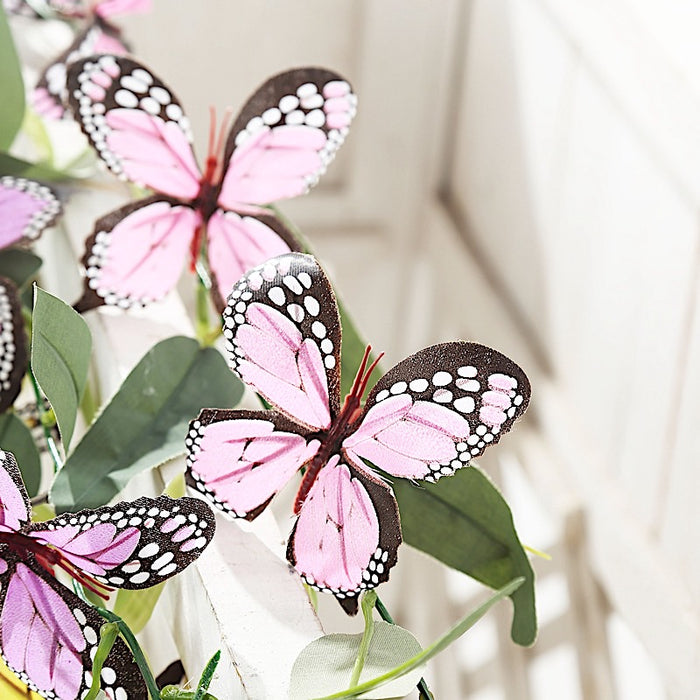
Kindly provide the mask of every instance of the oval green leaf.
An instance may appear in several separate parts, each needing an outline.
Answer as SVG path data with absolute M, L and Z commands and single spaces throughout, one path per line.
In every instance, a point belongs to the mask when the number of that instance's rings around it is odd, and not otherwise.
M 29 281 L 33 280 L 42 264 L 42 259 L 31 252 L 23 249 L 15 248 L 10 248 L 0 251 L 0 276 L 6 277 L 12 280 L 17 286 L 21 290 Z
M 32 163 L 12 156 L 6 153 L 0 153 L 0 173 L 17 177 L 23 177 L 33 179 L 52 181 L 70 180 L 73 177 L 67 172 L 56 170 L 49 165 Z
M 0 150 L 8 150 L 21 126 L 25 110 L 25 93 L 20 64 L 5 12 L 0 3 L 0 93 L 1 97 L 0 102 Z
M 185 337 L 173 337 L 160 342 L 143 357 L 81 440 L 56 476 L 50 495 L 58 513 L 101 506 L 111 500 L 133 476 L 184 453 L 184 442 L 189 421 L 198 414 L 202 407 L 234 407 L 242 397 L 243 387 L 228 368 L 221 354 L 213 348 L 202 348 L 195 340 Z
M 0 415 L 0 448 L 13 453 L 19 466 L 28 495 L 32 498 L 37 495 L 40 486 L 41 476 L 41 458 L 30 430 L 21 419 L 11 412 Z
M 91 335 L 85 320 L 66 303 L 37 286 L 35 290 L 34 308 L 32 322 L 31 368 L 38 382 L 54 411 L 65 450 L 67 453 L 74 430 L 77 413 L 87 380 L 92 344 Z
M 363 634 L 330 634 L 313 641 L 301 653 L 293 665 L 290 686 L 290 700 L 304 700 L 329 694 L 348 687 Z M 360 684 L 387 673 L 411 659 L 422 651 L 420 644 L 410 632 L 398 626 L 378 620 L 374 625 L 374 631 L 365 664 L 360 677 Z M 392 698 L 406 696 L 420 679 L 422 671 L 420 667 L 360 697 L 367 698 Z

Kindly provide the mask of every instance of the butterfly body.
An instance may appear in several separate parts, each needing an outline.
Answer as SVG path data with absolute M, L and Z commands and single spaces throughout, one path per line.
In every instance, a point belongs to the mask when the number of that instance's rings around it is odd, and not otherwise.
M 258 515 L 274 495 L 301 467 L 304 472 L 294 508 L 298 516 L 289 540 L 287 557 L 308 584 L 333 593 L 348 612 L 356 613 L 358 593 L 387 580 L 402 538 L 397 506 L 390 488 L 375 467 L 388 476 L 433 482 L 455 473 L 501 438 L 527 406 L 530 388 L 524 372 L 503 354 L 476 343 L 452 342 L 428 347 L 390 369 L 361 401 L 375 365 L 368 367 L 369 350 L 365 355 L 350 393 L 340 406 L 340 320 L 336 300 L 326 275 L 312 256 L 290 253 L 271 260 L 249 272 L 232 289 L 224 315 L 224 332 L 230 367 L 274 408 L 266 411 L 226 411 L 206 408 L 191 425 L 188 437 L 188 482 L 228 516 L 251 519 Z

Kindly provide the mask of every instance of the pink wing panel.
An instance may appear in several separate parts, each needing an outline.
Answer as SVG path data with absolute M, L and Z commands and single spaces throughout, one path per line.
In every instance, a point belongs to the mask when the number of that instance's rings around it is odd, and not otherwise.
M 68 74 L 68 100 L 77 120 L 104 162 L 116 175 L 170 196 L 190 200 L 196 197 L 200 188 L 200 173 L 191 148 L 192 137 L 189 122 L 179 102 L 168 87 L 145 67 L 129 58 L 103 54 L 73 63 Z
M 0 530 L 8 531 L 20 531 L 29 523 L 30 515 L 30 506 L 29 499 L 24 486 L 19 469 L 13 454 L 7 451 L 0 451 Z
M 303 504 L 288 546 L 287 557 L 307 583 L 321 590 L 333 593 L 349 613 L 357 610 L 357 596 L 362 590 L 374 587 L 388 578 L 389 570 L 396 561 L 396 551 L 401 539 L 396 503 L 388 487 L 378 480 L 359 473 L 339 461 L 339 457 L 335 454 L 320 471 Z
M 189 207 L 175 204 L 157 197 L 152 197 L 124 207 L 109 214 L 96 222 L 94 234 L 86 241 L 86 253 L 83 260 L 86 269 L 85 294 L 75 306 L 80 312 L 101 304 L 116 305 L 126 308 L 135 305 L 143 305 L 163 298 L 176 284 L 188 254 L 190 243 L 201 222 L 200 214 Z
M 0 178 L 0 249 L 20 242 L 24 240 L 32 240 L 38 237 L 44 229 L 53 223 L 61 211 L 60 203 L 50 189 L 31 180 L 6 176 Z
M 191 425 L 186 443 L 188 448 L 187 479 L 189 484 L 204 494 L 222 511 L 233 517 L 252 520 L 261 512 L 270 500 L 316 452 L 318 445 L 317 441 L 307 445 L 307 440 L 299 434 L 281 429 L 282 427 L 295 429 L 288 422 L 268 411 L 229 411 L 205 409 Z
M 95 12 L 100 16 L 107 19 L 120 15 L 143 13 L 149 12 L 152 8 L 152 0 L 102 0 L 95 8 Z

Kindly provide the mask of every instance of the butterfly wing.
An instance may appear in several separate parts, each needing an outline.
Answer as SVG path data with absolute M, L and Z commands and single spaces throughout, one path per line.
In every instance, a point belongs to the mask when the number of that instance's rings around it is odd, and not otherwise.
M 107 19 L 122 15 L 149 12 L 152 8 L 152 0 L 101 0 L 95 7 L 94 11 L 100 17 Z
M 219 204 L 226 209 L 241 211 L 248 205 L 260 205 L 303 194 L 316 184 L 345 138 L 356 109 L 356 98 L 349 84 L 338 74 L 322 69 L 304 68 L 281 73 L 265 82 L 246 103 L 233 126 L 226 146 L 224 160 L 226 171 L 219 195 Z
M 107 585 L 127 589 L 139 589 L 152 586 L 180 572 L 197 558 L 212 539 L 215 528 L 214 514 L 202 500 L 191 498 L 172 499 L 164 495 L 155 499 L 143 497 L 133 502 L 122 502 L 112 506 L 66 514 L 45 522 L 32 525 L 31 536 L 57 549 L 74 565 Z
M 257 411 L 204 409 L 190 425 L 186 444 L 188 451 L 186 479 L 189 485 L 200 492 L 220 510 L 231 517 L 251 520 L 258 516 L 273 497 L 317 450 L 319 441 L 309 442 L 299 432 L 299 426 L 273 411 Z
M 365 459 L 393 476 L 434 481 L 468 464 L 471 458 L 479 456 L 490 444 L 495 444 L 525 410 L 530 399 L 530 385 L 522 369 L 504 355 L 488 347 L 474 343 L 454 342 L 429 347 L 399 363 L 382 377 L 368 397 L 360 426 L 342 444 L 347 460 L 363 469 Z
M 16 460 L 11 452 L 0 450 L 0 530 L 7 531 L 20 531 L 25 529 L 30 520 L 30 502 Z
M 104 621 L 98 613 L 40 567 L 30 554 L 20 562 L 6 549 L 0 553 L 0 651 L 8 667 L 30 688 L 49 700 L 76 700 L 84 695 L 92 681 L 92 659 L 99 641 L 99 630 Z M 101 673 L 102 687 L 108 697 L 114 699 L 147 700 L 148 696 L 144 682 L 128 649 L 121 639 L 117 639 L 106 660 Z
M 61 206 L 57 198 L 50 189 L 34 181 L 10 176 L 2 176 L 0 180 L 0 249 L 17 243 L 36 239 L 44 229 L 52 225 L 60 214 Z
M 8 409 L 13 403 L 20 391 L 23 378 L 27 369 L 28 359 L 20 297 L 16 286 L 12 281 L 0 276 L 0 414 Z
M 83 295 L 74 308 L 80 313 L 104 304 L 127 308 L 144 305 L 163 298 L 176 284 L 195 232 L 201 224 L 201 216 L 195 209 L 156 195 L 127 205 L 99 219 L 92 234 L 86 241 L 86 251 L 82 260 L 86 272 Z
M 273 257 L 292 251 L 301 251 L 301 246 L 291 232 L 274 216 L 263 214 L 239 214 L 235 212 L 217 209 L 207 223 L 207 255 L 213 280 L 214 301 L 218 309 L 223 310 L 225 306 L 225 300 L 235 283 L 247 271 Z
M 397 562 L 397 549 L 401 542 L 401 532 L 396 501 L 388 486 L 375 477 L 355 469 L 334 455 L 320 471 L 303 504 L 288 544 L 287 558 L 308 584 L 320 590 L 333 593 L 347 613 L 354 614 L 358 611 L 357 595 L 365 589 L 373 588 L 389 578 L 389 569 Z
M 121 40 L 117 29 L 97 18 L 81 31 L 67 50 L 57 56 L 42 72 L 36 86 L 31 95 L 32 108 L 40 115 L 49 119 L 59 119 L 66 116 L 65 100 L 67 96 L 66 85 L 67 67 L 74 62 L 95 54 L 106 53 L 121 55 L 128 53 L 128 49 Z
M 146 67 L 129 58 L 107 54 L 92 57 L 73 63 L 68 72 L 68 102 L 82 129 L 109 169 L 118 176 L 161 193 L 189 201 L 197 196 L 200 186 L 200 174 L 191 146 L 192 139 L 189 123 L 179 102 L 170 89 Z
M 341 330 L 337 302 L 327 277 L 313 257 L 298 253 L 290 253 L 270 260 L 246 274 L 233 288 L 224 313 L 224 336 L 230 367 L 249 385 L 292 420 L 311 431 L 328 428 L 339 410 Z

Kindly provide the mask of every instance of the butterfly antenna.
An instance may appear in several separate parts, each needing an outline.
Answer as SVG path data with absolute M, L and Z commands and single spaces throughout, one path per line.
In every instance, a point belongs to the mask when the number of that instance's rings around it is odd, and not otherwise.
M 220 126 L 218 135 L 214 149 L 212 156 L 216 158 L 217 165 L 213 177 L 214 182 L 218 182 L 222 175 L 225 165 L 223 161 L 226 134 L 230 123 L 233 111 L 231 107 L 227 107 L 224 112 L 224 115 Z
M 216 117 L 216 110 L 215 106 L 211 105 L 209 106 L 210 120 L 210 125 L 208 141 L 207 158 L 207 163 L 213 156 L 215 151 Z
M 359 396 L 361 397 L 364 395 L 367 385 L 372 374 L 374 370 L 378 365 L 381 360 L 384 356 L 384 352 L 382 352 L 375 359 L 367 370 L 365 374 L 361 384 Z

